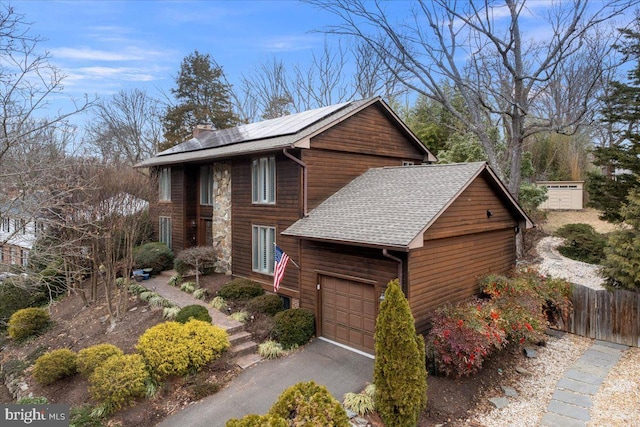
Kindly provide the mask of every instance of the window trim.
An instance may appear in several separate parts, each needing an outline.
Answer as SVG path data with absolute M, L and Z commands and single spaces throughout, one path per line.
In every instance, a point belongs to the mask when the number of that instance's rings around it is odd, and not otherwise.
M 171 167 L 160 167 L 158 175 L 159 191 L 159 202 L 171 202 Z
M 252 271 L 258 273 L 273 276 L 274 272 L 275 243 L 276 233 L 276 228 L 271 226 L 257 225 L 252 225 Z
M 251 172 L 252 204 L 268 204 L 272 205 L 276 203 L 276 179 L 277 175 L 276 170 L 276 164 L 275 155 L 256 158 L 252 159 Z
M 213 165 L 202 165 L 200 168 L 200 177 L 199 181 L 200 189 L 200 205 L 209 206 L 213 206 L 214 202 L 213 192 L 214 188 L 214 174 Z
M 166 244 L 169 249 L 172 249 L 172 218 L 169 216 L 159 216 L 158 241 Z

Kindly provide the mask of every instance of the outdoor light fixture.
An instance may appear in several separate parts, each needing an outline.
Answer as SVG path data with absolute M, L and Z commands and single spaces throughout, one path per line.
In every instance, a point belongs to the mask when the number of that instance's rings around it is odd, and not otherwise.
M 488 209 L 486 212 L 487 218 L 489 218 L 493 216 L 493 215 L 492 211 Z

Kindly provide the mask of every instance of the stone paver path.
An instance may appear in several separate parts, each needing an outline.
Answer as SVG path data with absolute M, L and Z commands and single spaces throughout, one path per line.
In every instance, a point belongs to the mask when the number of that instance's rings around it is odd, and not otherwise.
M 593 345 L 580 357 L 558 382 L 556 389 L 549 403 L 546 414 L 542 418 L 541 425 L 547 427 L 586 427 L 590 419 L 590 410 L 592 406 L 592 401 L 612 367 L 616 365 L 627 346 L 601 341 L 595 341 Z

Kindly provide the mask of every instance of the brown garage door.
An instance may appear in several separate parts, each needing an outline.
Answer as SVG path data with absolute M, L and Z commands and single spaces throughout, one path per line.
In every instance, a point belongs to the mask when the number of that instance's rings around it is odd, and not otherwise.
M 369 284 L 351 280 L 322 275 L 320 279 L 322 297 L 321 318 L 322 335 L 326 338 L 369 353 L 374 354 L 374 339 L 376 312 L 375 287 Z

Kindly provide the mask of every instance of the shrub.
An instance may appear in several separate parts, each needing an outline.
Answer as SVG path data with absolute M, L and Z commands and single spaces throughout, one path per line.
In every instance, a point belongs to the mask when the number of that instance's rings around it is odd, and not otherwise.
M 194 282 L 185 282 L 180 285 L 180 290 L 187 293 L 193 293 L 197 288 L 196 283 Z
M 152 268 L 154 273 L 170 269 L 173 265 L 174 255 L 172 251 L 163 242 L 151 242 L 134 248 L 133 255 L 135 268 Z
M 194 290 L 192 294 L 194 298 L 201 300 L 206 300 L 208 296 L 208 290 L 203 288 L 198 289 Z
M 206 307 L 197 304 L 183 307 L 176 316 L 175 320 L 180 323 L 185 323 L 192 319 L 200 320 L 206 322 L 210 324 L 213 321 Z
M 198 320 L 190 320 L 184 326 L 184 332 L 189 344 L 189 367 L 197 371 L 208 363 L 219 358 L 223 352 L 231 346 L 226 331 L 218 326 L 211 325 L 211 323 Z
M 111 357 L 95 369 L 89 380 L 90 384 L 89 390 L 93 398 L 104 403 L 110 411 L 117 410 L 132 403 L 137 398 L 144 396 L 146 388 L 145 381 L 148 376 L 144 362 L 143 357 L 138 354 L 124 355 L 120 354 Z
M 11 315 L 17 311 L 28 307 L 34 304 L 34 299 L 37 298 L 33 291 L 31 291 L 29 286 L 21 277 L 12 277 L 4 280 L 0 281 L 0 324 L 5 324 L 10 319 Z
M 93 373 L 96 368 L 102 364 L 109 358 L 116 355 L 121 355 L 124 353 L 116 346 L 108 343 L 104 343 L 85 348 L 79 351 L 77 357 L 77 369 L 79 373 L 85 377 L 89 377 Z
M 416 333 L 415 322 L 408 303 L 397 280 L 390 281 L 385 292 L 385 297 L 380 306 L 375 329 L 375 345 L 374 382 L 376 389 L 374 398 L 375 406 L 386 426 L 411 427 L 416 426 L 420 414 L 426 405 L 427 395 L 427 386 L 425 362 L 425 345 L 422 336 Z
M 139 295 L 143 293 L 143 292 L 147 292 L 149 290 L 147 288 L 135 282 L 131 282 L 128 286 L 129 290 L 130 293 L 134 295 Z
M 37 405 L 48 404 L 49 402 L 47 398 L 43 396 L 33 396 L 29 397 L 23 397 L 19 399 L 16 403 L 19 405 Z
M 8 332 L 10 337 L 17 340 L 21 340 L 36 334 L 48 326 L 50 319 L 48 312 L 41 308 L 26 308 L 17 311 L 11 315 L 8 324 Z
M 276 342 L 272 340 L 268 340 L 263 343 L 259 344 L 258 349 L 258 354 L 262 357 L 266 359 L 275 359 L 283 355 L 285 352 L 281 344 Z
M 269 411 L 269 415 L 281 417 L 289 422 L 289 425 L 299 425 L 323 427 L 329 426 L 340 427 L 350 427 L 349 419 L 344 409 L 341 405 L 329 392 L 324 386 L 318 385 L 312 381 L 304 383 L 299 383 L 288 388 L 281 394 Z
M 213 308 L 220 310 L 222 310 L 226 309 L 227 305 L 225 299 L 220 296 L 215 296 L 217 297 L 213 298 L 210 304 Z
M 211 246 L 199 246 L 186 249 L 180 252 L 174 262 L 174 269 L 180 274 L 184 275 L 192 270 L 196 270 L 197 274 L 209 274 L 214 272 L 217 264 L 217 250 Z
M 274 327 L 272 333 L 274 339 L 282 344 L 285 349 L 306 344 L 311 338 L 315 332 L 314 323 L 314 315 L 311 311 L 304 309 L 297 308 L 295 309 L 290 309 L 277 313 L 274 317 Z
M 171 306 L 173 307 L 167 307 L 163 309 L 163 318 L 167 320 L 174 320 L 178 314 L 180 312 L 181 308 L 176 306 Z
M 596 232 L 592 225 L 579 223 L 577 224 L 567 224 L 556 230 L 555 235 L 565 238 L 565 243 L 558 247 L 558 251 L 563 255 L 569 258 L 593 264 L 599 264 L 604 258 L 604 249 L 607 243 L 606 236 Z
M 427 337 L 427 355 L 437 371 L 448 375 L 457 377 L 474 373 L 480 370 L 486 358 L 506 344 L 504 330 L 498 322 L 499 316 L 497 312 L 492 311 L 489 304 L 463 302 L 455 305 L 449 305 L 438 309 L 432 319 L 432 328 Z
M 37 382 L 43 385 L 49 385 L 60 379 L 74 375 L 77 371 L 76 367 L 77 355 L 72 351 L 68 349 L 59 349 L 46 353 L 37 359 L 33 371 L 33 375 Z
M 230 318 L 244 324 L 248 321 L 249 317 L 250 316 L 248 312 L 244 311 L 239 311 L 233 313 L 229 315 Z
M 158 294 L 156 294 L 152 296 L 147 301 L 150 307 L 155 308 L 166 308 L 175 306 L 175 303 L 174 303 L 170 300 Z
M 275 415 L 269 415 L 269 414 L 260 416 L 260 415 L 251 414 L 239 419 L 231 419 L 226 422 L 225 427 L 289 427 L 290 424 L 283 418 L 279 416 Z
M 272 294 L 265 294 L 251 299 L 247 305 L 247 310 L 254 313 L 263 313 L 268 315 L 273 316 L 277 313 L 284 310 L 283 300 L 278 295 Z
M 182 283 L 183 279 L 182 275 L 180 274 L 175 274 L 174 276 L 173 274 L 167 283 L 167 284 L 171 286 L 177 287 Z
M 365 393 L 344 393 L 343 406 L 347 409 L 361 416 L 365 415 L 375 410 L 375 405 L 373 396 L 371 396 Z
M 220 296 L 226 300 L 245 300 L 257 297 L 265 293 L 260 284 L 246 279 L 235 279 L 222 286 L 217 295 Z

